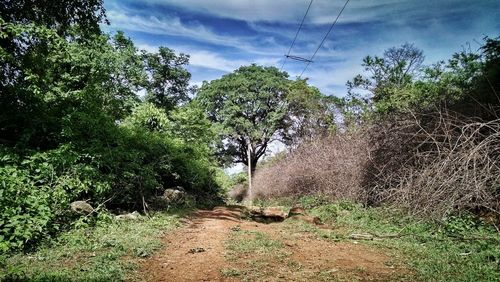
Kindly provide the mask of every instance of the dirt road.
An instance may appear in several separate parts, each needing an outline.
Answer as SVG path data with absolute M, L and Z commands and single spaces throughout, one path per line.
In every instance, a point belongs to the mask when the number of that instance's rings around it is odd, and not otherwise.
M 356 242 L 336 242 L 319 238 L 317 234 L 309 231 L 310 225 L 299 222 L 286 221 L 282 223 L 274 223 L 266 224 L 242 219 L 242 209 L 235 207 L 220 207 L 213 210 L 202 210 L 195 213 L 189 218 L 189 223 L 164 238 L 165 248 L 152 257 L 143 261 L 140 272 L 144 280 L 149 281 L 347 281 L 381 281 L 392 280 L 396 277 L 398 270 L 391 263 L 390 257 L 375 248 Z

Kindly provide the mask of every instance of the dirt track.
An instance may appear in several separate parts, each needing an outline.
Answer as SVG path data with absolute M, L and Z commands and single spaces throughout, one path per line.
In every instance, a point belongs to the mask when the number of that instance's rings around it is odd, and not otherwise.
M 210 211 L 206 210 L 198 211 L 191 216 L 187 225 L 169 234 L 164 238 L 165 248 L 152 257 L 143 261 L 140 272 L 143 279 L 147 281 L 328 281 L 337 280 L 385 281 L 395 277 L 396 269 L 388 264 L 390 257 L 368 246 L 351 242 L 333 242 L 320 239 L 315 235 L 308 232 L 290 228 L 288 223 L 275 223 L 265 224 L 241 219 L 242 213 L 239 208 L 220 207 Z

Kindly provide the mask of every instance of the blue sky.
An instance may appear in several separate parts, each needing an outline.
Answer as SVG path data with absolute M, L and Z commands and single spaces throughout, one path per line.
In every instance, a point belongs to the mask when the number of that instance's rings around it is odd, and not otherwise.
M 202 81 L 216 79 L 242 65 L 254 63 L 280 67 L 310 0 L 125 0 L 104 0 L 111 25 L 103 28 L 110 32 L 121 30 L 131 37 L 139 48 L 153 51 L 161 45 L 191 55 L 189 70 L 192 74 L 192 84 L 200 85 Z M 351 0 L 325 43 L 303 77 L 308 77 L 311 84 L 318 87 L 325 94 L 343 96 L 346 92 L 345 82 L 361 71 L 361 61 L 364 56 L 381 54 L 387 48 L 409 42 L 423 50 L 426 57 L 425 64 L 430 64 L 449 57 L 469 44 L 471 49 L 476 50 L 484 36 L 496 37 L 500 35 L 500 0 Z M 315 0 L 291 54 L 304 57 L 310 57 L 344 4 L 344 0 Z M 284 68 L 294 79 L 302 70 L 305 64 L 288 60 Z

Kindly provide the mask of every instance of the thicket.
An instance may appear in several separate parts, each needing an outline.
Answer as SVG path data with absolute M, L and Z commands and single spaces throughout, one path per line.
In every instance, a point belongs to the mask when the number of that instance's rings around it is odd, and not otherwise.
M 101 209 L 118 207 L 133 210 L 146 210 L 148 201 L 170 187 L 181 186 L 201 204 L 215 203 L 221 199 L 216 164 L 212 157 L 214 129 L 198 105 L 190 101 L 189 73 L 185 68 L 189 57 L 164 47 L 153 53 L 139 50 L 121 31 L 110 37 L 99 30 L 99 23 L 106 22 L 102 1 L 68 1 L 50 10 L 45 9 L 43 2 L 33 1 L 11 2 L 1 6 L 0 32 L 0 253 L 33 247 L 43 238 L 47 238 L 70 226 L 74 215 L 68 212 L 70 201 L 84 200 Z
M 455 212 L 469 211 L 492 215 L 496 219 L 500 214 L 500 137 L 499 133 L 500 79 L 500 40 L 486 38 L 485 43 L 477 52 L 465 51 L 454 55 L 447 63 L 441 62 L 429 67 L 417 66 L 423 59 L 422 52 L 408 44 L 387 50 L 383 57 L 366 57 L 362 65 L 372 76 L 365 77 L 360 75 L 347 84 L 350 89 L 348 97 L 336 100 L 337 112 L 342 114 L 336 132 L 327 136 L 320 136 L 304 142 L 296 148 L 290 150 L 286 157 L 271 166 L 264 166 L 256 172 L 254 194 L 261 199 L 288 196 L 298 197 L 305 194 L 323 194 L 335 199 L 348 199 L 368 205 L 391 205 L 415 215 L 436 218 L 441 218 Z M 355 92 L 359 88 L 370 92 L 368 97 Z

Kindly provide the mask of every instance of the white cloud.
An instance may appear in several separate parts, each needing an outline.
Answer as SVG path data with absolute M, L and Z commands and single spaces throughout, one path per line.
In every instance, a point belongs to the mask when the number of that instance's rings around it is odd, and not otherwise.
M 270 66 L 277 65 L 280 58 L 272 56 L 266 57 L 259 57 L 254 60 L 248 59 L 239 59 L 225 58 L 222 54 L 200 49 L 199 48 L 195 49 L 191 47 L 171 45 L 167 46 L 179 53 L 184 53 L 190 55 L 189 65 L 204 68 L 222 71 L 225 72 L 231 72 L 241 66 L 253 64 L 254 63 L 259 65 Z M 157 52 L 159 46 L 144 44 L 137 44 L 137 48 L 141 50 L 145 50 L 149 52 Z
M 145 17 L 120 8 L 113 7 L 108 9 L 107 16 L 111 23 L 111 27 L 116 30 L 135 31 L 143 32 L 151 34 L 175 36 L 180 36 L 203 42 L 235 48 L 248 52 L 256 54 L 276 54 L 282 51 L 279 45 L 270 37 L 263 39 L 266 44 L 265 48 L 252 44 L 258 39 L 255 37 L 239 37 L 224 35 L 220 35 L 208 28 L 198 23 L 191 23 L 189 24 L 183 23 L 179 17 L 167 15 L 161 18 L 153 15 Z
M 205 14 L 210 14 L 219 17 L 254 22 L 261 21 L 294 23 L 301 19 L 308 5 L 309 1 L 271 0 L 254 0 L 250 1 L 240 0 L 235 1 L 221 0 L 199 1 L 201 0 L 147 0 L 148 3 L 159 4 L 166 4 Z M 380 16 L 373 10 L 378 10 L 385 5 L 394 5 L 402 2 L 398 0 L 379 0 L 375 1 L 351 1 L 348 7 L 356 17 L 355 19 L 351 16 L 346 16 L 343 21 L 367 21 Z M 316 0 L 311 7 L 309 21 L 316 24 L 321 24 L 330 23 L 335 16 L 344 4 L 344 1 Z M 362 10 L 366 12 L 361 17 L 357 12 Z M 368 13 L 365 11 L 374 11 Z
M 248 63 L 247 61 L 241 60 L 232 60 L 226 59 L 217 54 L 211 52 L 205 51 L 196 51 L 190 53 L 190 64 L 194 66 L 214 69 L 221 70 L 226 72 L 230 72 L 239 67 Z
M 144 0 L 149 4 L 168 5 L 203 14 L 207 14 L 223 18 L 233 19 L 251 22 L 257 22 L 261 21 L 268 22 L 297 23 L 302 17 L 309 3 L 307 0 L 194 0 Z M 449 11 L 460 10 L 474 11 L 481 5 L 493 8 L 499 8 L 498 0 L 481 0 L 480 2 L 451 0 L 428 1 L 400 0 L 351 0 L 340 19 L 344 23 L 356 23 L 381 20 L 386 21 L 402 22 L 423 16 L 430 18 L 440 13 L 445 9 Z M 317 24 L 326 24 L 331 23 L 345 2 L 341 0 L 315 0 L 310 10 L 307 22 Z

